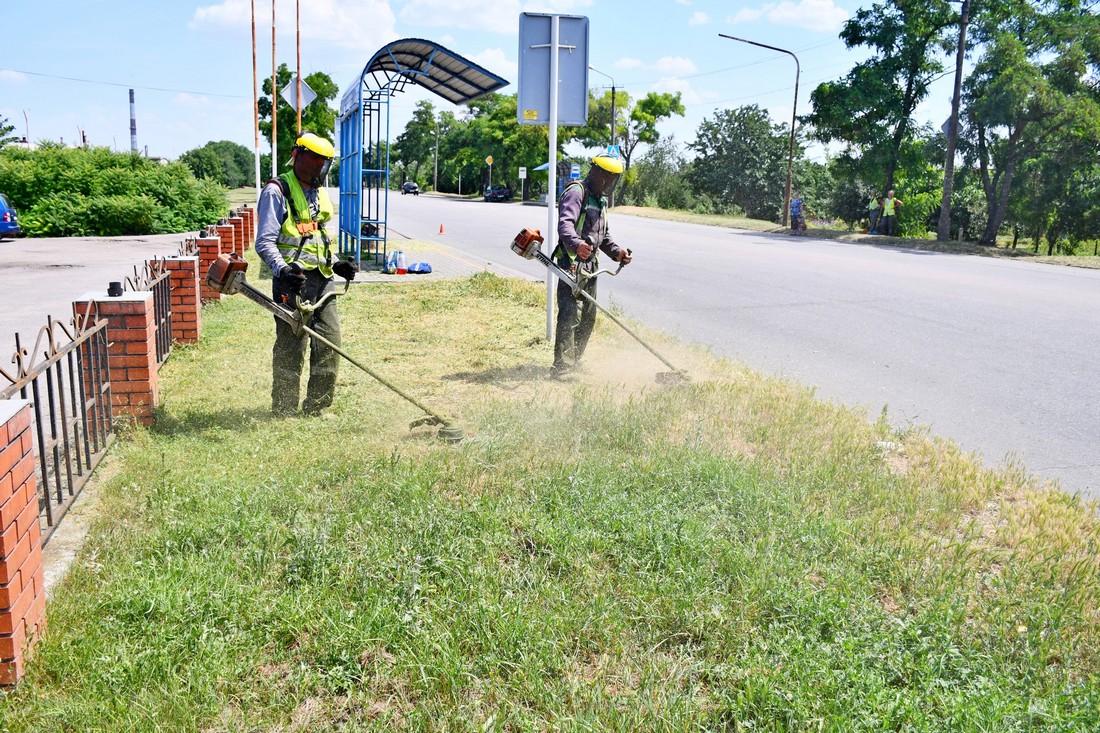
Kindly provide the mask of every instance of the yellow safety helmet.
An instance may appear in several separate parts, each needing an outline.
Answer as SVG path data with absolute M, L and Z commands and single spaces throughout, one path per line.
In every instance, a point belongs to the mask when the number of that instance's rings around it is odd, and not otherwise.
M 304 132 L 296 140 L 295 147 L 308 150 L 322 157 L 329 159 L 334 158 L 335 152 L 333 144 L 327 140 L 311 132 Z
M 586 186 L 593 195 L 602 197 L 610 195 L 624 170 L 624 163 L 622 159 L 602 152 L 592 158 L 590 168 L 586 180 Z

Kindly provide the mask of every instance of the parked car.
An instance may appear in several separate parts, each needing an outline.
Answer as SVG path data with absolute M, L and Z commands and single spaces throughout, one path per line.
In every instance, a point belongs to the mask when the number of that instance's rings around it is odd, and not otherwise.
M 405 181 L 402 185 L 401 191 L 402 195 L 408 194 L 419 195 L 419 189 L 418 184 L 414 181 Z
M 484 201 L 507 201 L 512 198 L 513 192 L 511 188 L 502 184 L 495 184 L 485 188 L 484 197 Z
M 8 199 L 4 194 L 0 193 L 0 239 L 7 237 L 20 237 L 24 235 L 18 223 L 17 212 Z

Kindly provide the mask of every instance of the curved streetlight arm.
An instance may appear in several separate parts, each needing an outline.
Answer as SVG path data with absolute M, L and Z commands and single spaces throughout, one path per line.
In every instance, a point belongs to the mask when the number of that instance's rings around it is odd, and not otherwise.
M 611 100 L 611 145 L 614 146 L 616 141 L 615 116 L 616 83 L 613 77 L 597 69 L 589 64 L 588 69 L 608 78 L 611 82 L 612 99 Z
M 800 71 L 800 64 L 796 55 L 791 51 L 755 41 L 720 33 L 720 37 L 749 44 L 787 54 L 794 59 L 796 66 L 796 76 L 794 90 L 794 101 L 792 109 L 792 120 L 790 133 L 788 167 L 785 191 L 785 200 L 782 215 L 783 226 L 787 226 L 789 222 L 789 213 L 791 197 L 793 166 L 793 157 L 795 141 L 795 127 L 797 116 L 797 106 Z

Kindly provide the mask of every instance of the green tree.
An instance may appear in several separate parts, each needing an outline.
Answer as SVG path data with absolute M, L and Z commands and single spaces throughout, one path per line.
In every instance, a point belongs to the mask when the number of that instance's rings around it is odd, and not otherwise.
M 693 181 L 697 191 L 741 210 L 749 217 L 773 220 L 781 219 L 784 201 L 789 143 L 789 128 L 784 124 L 773 123 L 768 113 L 755 104 L 716 112 L 713 119 L 705 120 L 697 130 L 696 139 L 689 146 L 697 155 L 693 167 Z M 802 149 L 800 144 L 796 148 L 796 157 L 801 159 Z
M 395 140 L 392 152 L 397 161 L 391 159 L 391 165 L 399 163 L 409 179 L 420 182 L 420 167 L 425 164 L 430 170 L 434 164 L 438 128 L 434 106 L 428 100 L 417 101 L 412 117 L 401 134 Z
M 202 147 L 190 150 L 181 155 L 179 160 L 190 167 L 196 178 L 206 178 L 216 181 L 229 188 L 237 188 L 254 184 L 254 153 L 240 144 L 229 141 L 209 142 Z
M 889 188 L 894 187 L 896 168 L 910 162 L 901 157 L 903 143 L 912 133 L 912 116 L 919 103 L 927 97 L 929 85 L 944 71 L 941 56 L 950 46 L 954 19 L 949 6 L 944 0 L 890 0 L 859 11 L 845 24 L 840 36 L 848 48 L 867 48 L 871 56 L 857 64 L 842 80 L 820 84 L 811 94 L 812 113 L 804 118 L 813 128 L 814 137 L 824 142 L 841 141 L 847 146 L 837 161 L 846 174 Z
M 690 210 L 694 204 L 692 189 L 685 175 L 691 168 L 686 158 L 680 151 L 674 138 L 665 138 L 650 146 L 634 167 L 635 177 L 630 189 L 630 196 L 627 203 L 655 208 Z
M 19 136 L 13 134 L 15 128 L 5 116 L 0 116 L 0 150 L 6 146 L 19 140 Z
M 304 81 L 318 95 L 311 103 L 302 109 L 302 130 L 313 132 L 335 143 L 334 136 L 336 112 L 329 104 L 339 93 L 339 86 L 324 72 L 315 72 L 304 77 Z M 297 113 L 295 108 L 289 105 L 282 98 L 280 93 L 294 76 L 285 63 L 279 65 L 276 75 L 277 89 L 273 91 L 277 105 L 277 155 L 281 158 L 277 162 L 280 166 L 289 160 L 290 151 L 297 137 Z M 261 132 L 270 144 L 272 128 L 272 81 L 269 76 L 262 83 L 263 96 L 258 100 L 259 124 Z
M 1009 214 L 1015 177 L 1030 159 L 1058 160 L 1059 171 L 1044 171 L 1039 174 L 1065 177 L 1065 164 L 1073 168 L 1095 162 L 1100 136 L 1100 20 L 1088 0 L 1001 0 L 981 6 L 974 23 L 975 37 L 983 52 L 964 88 L 965 117 L 973 131 L 960 147 L 979 170 L 990 216 L 979 242 L 992 245 Z M 1034 191 L 1050 191 L 1049 187 L 1038 185 Z M 1034 212 L 1033 220 L 1043 217 L 1040 212 Z
M 179 162 L 188 166 L 196 178 L 211 180 L 224 184 L 226 176 L 220 157 L 212 150 L 207 147 L 203 147 L 187 151 L 179 157 Z

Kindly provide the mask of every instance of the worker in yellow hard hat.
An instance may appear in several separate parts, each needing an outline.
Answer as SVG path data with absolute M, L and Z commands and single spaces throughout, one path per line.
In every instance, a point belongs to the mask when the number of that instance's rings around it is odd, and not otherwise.
M 594 299 L 596 295 L 596 277 L 584 277 L 584 273 L 595 273 L 598 268 L 597 253 L 600 249 L 618 263 L 629 264 L 633 258 L 631 250 L 620 247 L 612 238 L 608 230 L 606 213 L 609 198 L 624 170 L 623 159 L 607 154 L 598 154 L 592 158 L 588 173 L 582 181 L 575 181 L 566 186 L 559 200 L 558 243 L 553 255 L 557 266 L 581 279 L 581 288 Z M 554 359 L 552 374 L 561 375 L 576 367 L 585 350 L 594 326 L 597 310 L 594 304 L 579 295 L 574 295 L 571 284 L 559 280 L 557 291 L 557 316 Z
M 334 210 L 324 186 L 335 152 L 331 142 L 311 132 L 304 132 L 297 139 L 291 153 L 290 170 L 266 184 L 260 195 L 257 207 L 256 252 L 271 270 L 273 277 L 273 297 L 278 302 L 292 305 L 295 297 L 314 303 L 335 289 L 332 276 L 337 275 L 349 281 L 355 278 L 355 265 L 337 257 L 324 225 L 333 218 Z M 308 345 L 310 367 L 306 395 L 300 409 L 307 415 L 315 415 L 331 405 L 334 397 L 339 357 L 332 349 L 302 333 L 296 334 L 289 324 L 275 317 L 276 338 L 273 350 L 272 411 L 279 416 L 295 415 L 299 412 L 300 380 Z M 308 327 L 338 346 L 342 340 L 335 298 L 331 298 L 313 312 Z

